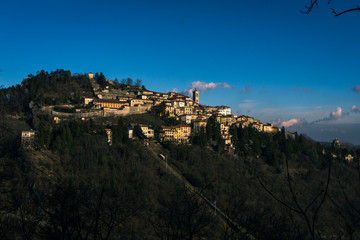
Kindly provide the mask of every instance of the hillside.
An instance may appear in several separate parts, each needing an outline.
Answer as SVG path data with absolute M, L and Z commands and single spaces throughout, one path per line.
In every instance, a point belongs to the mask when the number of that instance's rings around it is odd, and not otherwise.
M 42 72 L 23 81 L 22 85 L 1 90 L 0 139 L 0 157 L 1 200 L 0 239 L 360 239 L 360 203 L 359 162 L 360 150 L 336 144 L 321 144 L 301 135 L 285 133 L 285 129 L 270 134 L 259 130 L 253 125 L 245 126 L 233 124 L 228 128 L 234 151 L 225 151 L 220 124 L 215 116 L 208 117 L 206 127 L 192 133 L 187 144 L 161 141 L 159 135 L 163 126 L 173 126 L 179 124 L 179 120 L 163 113 L 162 105 L 146 113 L 121 116 L 112 116 L 83 119 L 67 117 L 56 123 L 53 115 L 33 111 L 47 105 L 80 105 L 83 97 L 97 95 L 90 80 L 84 75 L 68 75 L 67 71 L 58 70 L 49 74 Z M 129 138 L 129 128 L 130 124 L 152 126 L 155 131 L 155 138 L 146 138 L 139 128 L 134 128 L 134 138 Z M 22 147 L 20 133 L 31 128 L 36 129 L 36 137 L 30 147 Z M 114 83 L 123 93 L 141 91 L 141 87 L 127 87 L 118 83 Z M 112 144 L 108 144 L 105 128 L 112 131 Z M 344 160 L 349 155 L 354 158 L 350 160 Z

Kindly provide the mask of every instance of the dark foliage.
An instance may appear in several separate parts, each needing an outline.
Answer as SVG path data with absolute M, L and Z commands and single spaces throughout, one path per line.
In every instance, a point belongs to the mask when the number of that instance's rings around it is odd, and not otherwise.
M 71 103 L 74 104 L 82 103 L 82 96 L 87 95 L 92 95 L 91 86 L 87 76 L 79 74 L 71 75 L 71 72 L 60 69 L 49 73 L 43 70 L 40 71 L 35 75 L 30 74 L 27 79 L 24 79 L 21 85 L 14 86 L 4 89 L 0 89 L 0 102 L 5 107 L 7 112 L 15 114 L 26 113 L 30 111 L 29 107 L 30 101 L 39 105 L 54 105 Z
M 210 118 L 207 124 L 192 140 L 192 145 L 154 144 L 158 152 L 166 156 L 166 166 L 171 166 L 230 218 L 233 222 L 223 221 L 193 192 L 184 186 L 166 169 L 161 168 L 153 149 L 146 148 L 136 140 L 130 141 L 128 137 L 128 123 L 151 124 L 157 131 L 162 124 L 175 125 L 177 121 L 164 115 L 164 106 L 160 105 L 153 114 L 137 115 L 114 119 L 81 121 L 73 120 L 63 121 L 56 125 L 48 115 L 29 116 L 24 120 L 5 117 L 9 114 L 32 115 L 28 105 L 79 103 L 81 94 L 92 93 L 87 77 L 82 75 L 71 75 L 69 71 L 58 70 L 50 73 L 42 71 L 23 81 L 22 86 L 0 89 L 0 239 L 9 239 L 245 239 L 254 236 L 258 239 L 360 239 L 360 190 L 359 149 L 326 145 L 315 142 L 303 135 L 288 135 L 284 129 L 275 134 L 264 134 L 251 127 L 245 128 L 232 126 L 230 131 L 235 149 L 235 154 L 223 153 L 224 143 L 221 137 L 220 126 L 214 117 Z M 21 149 L 20 144 L 20 123 L 26 125 L 26 119 L 37 131 L 34 149 Z M 104 127 L 112 128 L 113 146 L 107 144 Z M 103 85 L 107 79 L 101 74 L 94 74 L 98 84 Z M 354 162 L 345 162 L 343 157 L 349 153 L 356 158 Z M 243 228 L 241 233 L 234 226 L 234 222 Z M 136 134 L 142 138 L 141 130 L 136 127 Z M 124 80 L 124 84 L 133 82 Z

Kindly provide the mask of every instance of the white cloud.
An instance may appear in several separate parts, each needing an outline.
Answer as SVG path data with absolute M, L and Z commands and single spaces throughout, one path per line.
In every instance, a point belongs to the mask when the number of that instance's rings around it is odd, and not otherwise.
M 350 112 L 345 112 L 341 107 L 337 107 L 335 111 L 330 112 L 329 116 L 327 117 L 321 118 L 317 120 L 313 121 L 309 123 L 306 119 L 302 118 L 294 118 L 284 121 L 283 121 L 279 118 L 273 121 L 270 122 L 275 125 L 275 126 L 289 128 L 287 127 L 297 126 L 301 126 L 305 124 L 313 124 L 321 122 L 326 121 L 336 120 L 343 117 L 350 114 L 348 113 Z M 356 107 L 356 105 L 355 104 L 352 108 L 352 112 L 359 113 L 360 113 L 360 107 Z
M 269 122 L 271 123 L 275 126 L 279 126 L 281 123 L 282 122 L 280 118 L 277 119 Z
M 358 107 L 355 105 L 353 105 L 351 109 L 351 112 L 356 113 L 360 113 L 360 107 Z
M 279 125 L 281 127 L 283 127 L 287 128 L 295 125 L 302 125 L 308 122 L 305 119 L 301 118 L 294 118 L 286 121 L 282 121 Z
M 233 88 L 233 87 L 226 83 L 222 83 L 223 87 L 226 88 Z
M 337 107 L 336 111 L 331 112 L 329 116 L 329 118 L 330 120 L 337 119 L 343 116 L 344 114 L 344 113 L 341 107 Z
M 284 121 L 283 121 L 279 118 L 277 119 L 269 122 L 271 123 L 275 126 L 279 127 L 283 127 L 287 128 L 293 126 L 300 126 L 307 123 L 307 120 L 303 118 L 295 118 Z
M 343 117 L 347 115 L 349 115 L 349 113 L 348 112 L 344 112 L 342 108 L 341 107 L 337 107 L 337 109 L 329 114 L 329 117 L 327 117 L 313 121 L 312 123 L 316 123 L 324 121 L 327 121 L 336 120 Z
M 194 81 L 196 82 L 192 82 L 190 88 L 188 89 L 183 90 L 182 93 L 187 95 L 192 96 L 192 93 L 195 88 L 201 93 L 202 93 L 209 90 L 213 90 L 220 87 L 225 88 L 235 88 L 226 83 L 216 83 L 212 82 L 208 83 L 200 81 Z

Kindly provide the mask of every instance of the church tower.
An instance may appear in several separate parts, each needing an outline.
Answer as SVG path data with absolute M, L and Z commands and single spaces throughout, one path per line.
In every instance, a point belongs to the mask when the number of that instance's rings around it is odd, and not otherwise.
M 195 90 L 193 92 L 193 101 L 197 104 L 199 104 L 199 92 L 195 87 Z

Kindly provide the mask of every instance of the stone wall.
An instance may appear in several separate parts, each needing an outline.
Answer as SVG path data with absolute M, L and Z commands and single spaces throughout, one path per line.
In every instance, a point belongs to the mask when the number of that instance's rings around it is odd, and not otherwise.
M 56 106 L 44 106 L 39 110 L 44 113 L 62 118 L 87 118 L 102 117 L 121 116 L 125 116 L 129 115 L 146 113 L 147 111 L 151 109 L 152 105 L 143 105 L 139 106 L 126 106 L 122 109 L 113 109 L 107 108 L 95 110 L 93 110 L 89 112 L 67 113 L 55 111 L 54 108 Z
M 151 105 L 143 105 L 141 106 L 135 106 L 129 107 L 131 106 L 126 106 L 122 109 L 121 110 L 117 109 L 104 109 L 104 116 L 108 117 L 109 116 L 123 116 L 137 114 L 145 113 L 153 106 Z

